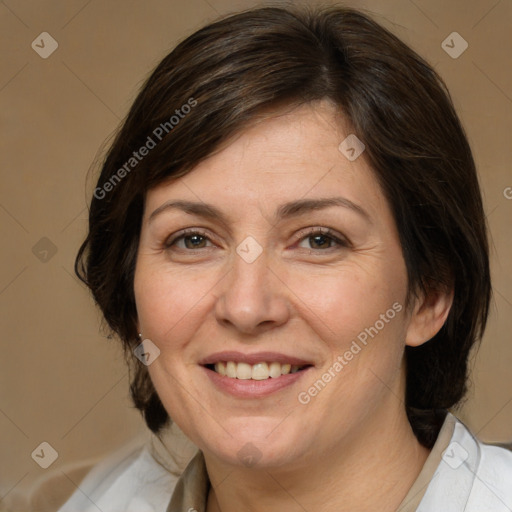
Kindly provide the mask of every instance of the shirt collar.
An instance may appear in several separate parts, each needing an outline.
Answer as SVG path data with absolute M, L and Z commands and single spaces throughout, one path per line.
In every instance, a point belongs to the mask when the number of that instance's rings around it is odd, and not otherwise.
M 167 512 L 205 512 L 210 484 L 202 451 L 198 451 L 186 468 L 184 472 L 178 481 L 167 509 Z
M 157 434 L 152 434 L 150 442 L 150 452 L 157 462 L 173 475 L 181 476 L 188 464 L 198 451 L 198 447 L 191 442 L 174 422 L 171 422 L 167 425 Z

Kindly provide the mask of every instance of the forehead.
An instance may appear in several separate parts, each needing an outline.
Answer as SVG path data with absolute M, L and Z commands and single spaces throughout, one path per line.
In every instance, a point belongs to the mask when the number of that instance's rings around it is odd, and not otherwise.
M 323 101 L 265 115 L 226 142 L 216 153 L 200 163 L 184 177 L 159 185 L 147 193 L 147 210 L 153 209 L 169 199 L 180 198 L 219 204 L 227 210 L 237 209 L 249 212 L 251 204 L 256 204 L 271 212 L 276 204 L 303 198 L 314 198 L 341 195 L 354 202 L 364 202 L 375 215 L 387 207 L 373 171 L 364 159 L 364 152 L 352 162 L 338 147 L 351 134 L 348 125 L 331 104 Z

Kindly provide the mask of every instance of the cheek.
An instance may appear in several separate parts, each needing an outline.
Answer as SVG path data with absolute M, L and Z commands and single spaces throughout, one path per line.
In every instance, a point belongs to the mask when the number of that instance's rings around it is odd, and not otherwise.
M 190 337 L 196 329 L 200 317 L 204 315 L 204 309 L 209 306 L 210 296 L 208 292 L 214 284 L 214 277 L 202 274 L 201 276 L 183 272 L 172 272 L 145 266 L 143 259 L 138 265 L 135 275 L 134 285 L 137 310 L 140 328 L 143 335 L 153 341 L 163 350 L 168 346 L 175 347 Z
M 404 344 L 404 331 L 407 319 L 405 313 L 405 280 L 384 280 L 381 272 L 358 272 L 353 268 L 339 274 L 335 280 L 332 276 L 319 276 L 297 279 L 294 291 L 298 297 L 307 298 L 301 307 L 300 315 L 313 329 L 329 355 L 316 376 L 304 383 L 299 400 L 300 404 L 308 403 L 302 411 L 308 411 L 324 425 L 335 439 L 340 429 L 349 428 L 356 417 L 360 419 L 379 407 L 390 394 L 390 388 L 397 395 Z
M 359 266 L 351 266 L 338 271 L 313 275 L 290 275 L 288 282 L 298 300 L 295 302 L 301 311 L 300 316 L 309 318 L 308 322 L 336 356 L 348 349 L 353 341 L 359 338 L 363 342 L 378 330 L 378 338 L 390 338 L 396 341 L 402 331 L 404 315 L 396 311 L 402 309 L 405 298 L 406 285 L 403 273 L 397 273 L 392 279 L 386 278 L 385 268 L 363 268 Z

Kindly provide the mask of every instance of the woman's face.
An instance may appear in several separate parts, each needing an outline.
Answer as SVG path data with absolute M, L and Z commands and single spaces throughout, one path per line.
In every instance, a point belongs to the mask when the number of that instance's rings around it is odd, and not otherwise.
M 135 276 L 135 292 L 140 332 L 157 346 L 161 353 L 148 368 L 155 387 L 172 420 L 207 454 L 227 463 L 272 466 L 300 464 L 331 452 L 362 432 L 373 432 L 403 407 L 404 380 L 403 351 L 411 332 L 411 316 L 405 306 L 408 279 L 397 232 L 389 206 L 363 155 L 351 162 L 351 149 L 339 150 L 340 143 L 349 135 L 329 104 L 323 102 L 290 111 L 255 124 L 187 175 L 148 191 Z

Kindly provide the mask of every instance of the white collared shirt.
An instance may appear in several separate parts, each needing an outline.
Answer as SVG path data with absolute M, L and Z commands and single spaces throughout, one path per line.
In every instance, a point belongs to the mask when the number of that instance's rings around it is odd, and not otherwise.
M 161 439 L 153 435 L 149 441 L 138 447 L 118 451 L 95 466 L 80 483 L 77 489 L 57 512 L 130 512 L 188 512 L 192 509 L 198 512 L 204 512 L 209 485 L 208 477 L 202 454 L 173 423 Z M 401 512 L 415 511 L 420 512 L 512 512 L 512 452 L 502 448 L 482 443 L 471 434 L 464 424 L 448 413 L 437 441 L 418 478 L 399 508 Z M 419 483 L 422 491 L 418 494 Z

